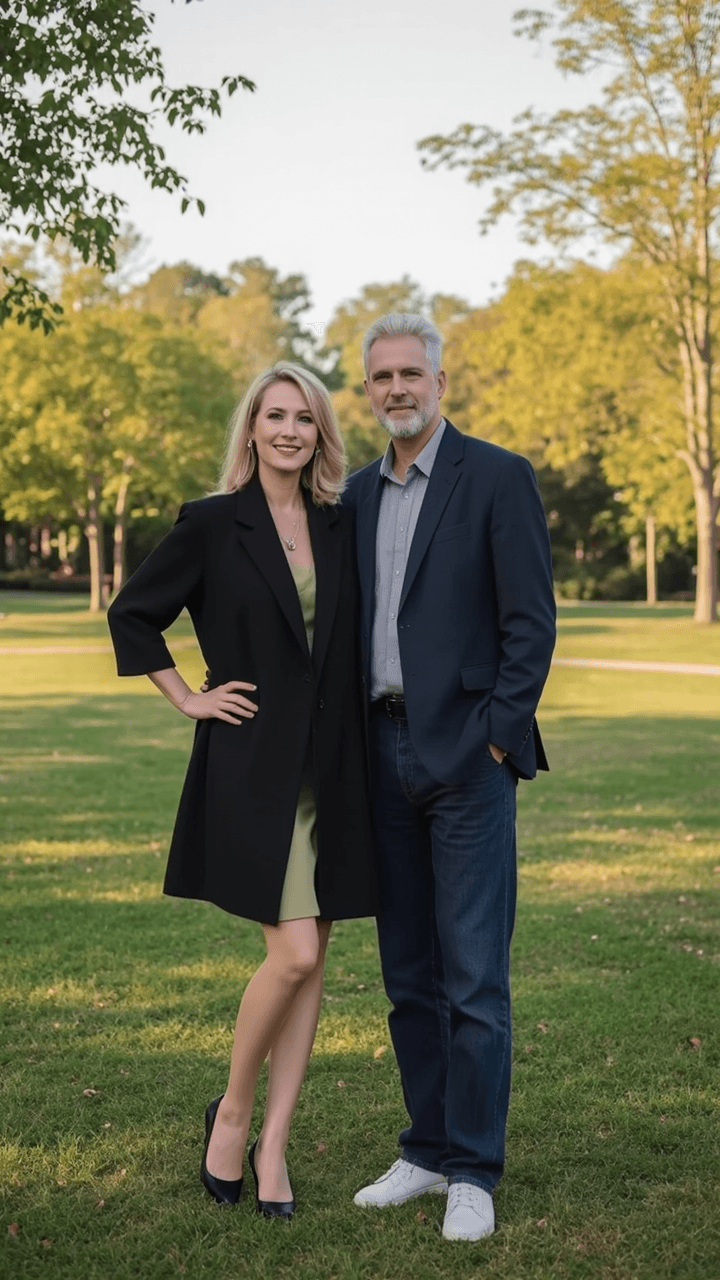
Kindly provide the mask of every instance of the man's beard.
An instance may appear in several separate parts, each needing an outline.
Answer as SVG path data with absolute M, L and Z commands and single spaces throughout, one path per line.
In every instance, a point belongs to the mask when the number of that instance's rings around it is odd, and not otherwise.
M 432 419 L 433 413 L 426 411 L 417 410 L 413 413 L 397 423 L 391 414 L 378 414 L 378 420 L 391 437 L 398 439 L 409 439 L 419 436 Z

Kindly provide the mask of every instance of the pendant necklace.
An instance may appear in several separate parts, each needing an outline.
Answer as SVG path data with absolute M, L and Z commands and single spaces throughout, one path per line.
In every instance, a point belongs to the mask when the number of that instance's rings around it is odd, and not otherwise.
M 286 538 L 281 532 L 280 535 L 281 539 L 284 543 L 289 551 L 293 551 L 296 550 L 296 538 L 299 531 L 300 525 L 302 518 L 302 509 L 299 516 L 290 538 Z

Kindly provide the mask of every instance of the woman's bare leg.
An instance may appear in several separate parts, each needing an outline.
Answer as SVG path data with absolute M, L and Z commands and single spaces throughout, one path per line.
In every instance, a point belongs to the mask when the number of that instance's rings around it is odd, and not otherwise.
M 241 1175 L 243 1155 L 251 1119 L 255 1086 L 260 1069 L 289 1013 L 293 1003 L 306 981 L 316 973 L 320 948 L 318 930 L 315 918 L 280 922 L 276 926 L 263 925 L 267 947 L 267 957 L 246 987 L 237 1017 L 228 1085 L 218 1111 L 207 1156 L 208 1171 L 217 1178 L 236 1181 Z
M 273 1201 L 290 1201 L 292 1194 L 285 1163 L 285 1154 L 291 1123 L 313 1046 L 321 1004 L 325 955 L 331 928 L 330 921 L 313 921 L 317 928 L 319 951 L 316 967 L 305 980 L 293 1000 L 286 1018 L 273 1042 L 269 1057 L 269 1076 L 265 1115 L 256 1155 L 256 1167 L 261 1187 L 261 1199 Z

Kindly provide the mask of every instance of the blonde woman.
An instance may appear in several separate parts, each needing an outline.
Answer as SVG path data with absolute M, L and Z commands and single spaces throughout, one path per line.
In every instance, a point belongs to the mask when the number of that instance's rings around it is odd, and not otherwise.
M 207 1107 L 201 1179 L 209 1193 L 221 1204 L 238 1202 L 257 1077 L 264 1060 L 269 1057 L 267 1101 L 262 1129 L 249 1154 L 259 1212 L 288 1219 L 296 1207 L 284 1161 L 290 1126 L 313 1044 L 320 1007 L 324 957 L 332 920 L 375 914 L 375 891 L 366 790 L 366 769 L 356 671 L 357 607 L 351 517 L 337 506 L 344 479 L 344 451 L 329 397 L 321 382 L 309 372 L 284 361 L 256 378 L 233 415 L 219 492 L 183 506 L 176 525 L 122 589 L 108 614 L 120 675 L 146 674 L 180 712 L 199 722 L 171 845 L 164 892 L 209 901 L 229 912 L 261 923 L 268 955 L 247 986 L 239 1007 L 227 1089 Z M 193 692 L 176 669 L 161 633 L 188 607 L 209 672 L 206 691 Z

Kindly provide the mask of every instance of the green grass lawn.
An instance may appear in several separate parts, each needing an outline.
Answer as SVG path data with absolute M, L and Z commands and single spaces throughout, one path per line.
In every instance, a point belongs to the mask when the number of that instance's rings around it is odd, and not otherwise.
M 110 654 L 3 655 L 0 694 L 0 943 L 2 1108 L 0 1276 L 62 1280 L 280 1280 L 441 1280 L 719 1280 L 720 1037 L 720 679 L 555 668 L 540 715 L 554 772 L 520 788 L 520 898 L 514 947 L 515 1063 L 506 1175 L 496 1194 L 498 1233 L 475 1246 L 441 1241 L 442 1201 L 430 1198 L 378 1214 L 353 1208 L 353 1192 L 393 1161 L 404 1112 L 388 1034 L 372 924 L 340 922 L 331 941 L 323 1016 L 292 1139 L 288 1162 L 300 1207 L 291 1227 L 256 1219 L 248 1196 L 236 1210 L 221 1210 L 203 1193 L 198 1181 L 203 1107 L 223 1087 L 238 995 L 263 952 L 258 928 L 202 904 L 164 899 L 160 892 L 167 842 L 193 729 L 142 680 L 117 681 Z M 720 632 L 693 626 L 684 609 L 645 611 L 616 606 L 562 610 L 560 652 L 565 655 L 717 662 Z M 0 593 L 0 646 L 101 643 L 105 625 L 59 599 Z M 201 659 L 191 649 L 178 655 L 189 680 L 201 678 Z
M 640 659 L 659 661 L 720 664 L 720 626 L 702 626 L 692 623 L 692 608 L 680 605 L 661 605 L 657 607 L 621 605 L 599 605 L 559 606 L 558 657 L 592 657 Z

